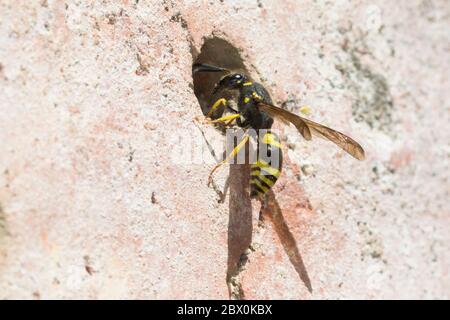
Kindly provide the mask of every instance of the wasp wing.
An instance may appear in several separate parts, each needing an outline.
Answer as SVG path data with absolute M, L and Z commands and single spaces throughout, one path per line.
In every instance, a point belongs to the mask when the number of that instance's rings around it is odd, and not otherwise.
M 261 102 L 258 106 L 272 116 L 281 118 L 284 120 L 294 124 L 306 140 L 311 140 L 311 132 L 327 139 L 331 141 L 355 158 L 362 161 L 365 157 L 365 153 L 361 145 L 351 138 L 342 133 L 313 121 L 303 118 L 288 111 L 280 108 L 262 103 Z M 309 139 L 305 136 L 304 131 L 308 135 L 309 133 Z M 307 130 L 303 127 L 304 125 Z
M 340 147 L 345 151 L 355 158 L 359 160 L 364 160 L 365 156 L 364 150 L 361 145 L 351 138 L 344 134 L 335 130 L 330 128 L 307 119 L 303 118 L 303 120 L 308 126 L 312 132 L 329 140 L 333 142 Z
M 268 113 L 271 117 L 279 119 L 285 123 L 292 123 L 306 140 L 311 140 L 312 137 L 310 129 L 302 118 L 284 109 L 262 102 L 258 103 L 258 108 Z

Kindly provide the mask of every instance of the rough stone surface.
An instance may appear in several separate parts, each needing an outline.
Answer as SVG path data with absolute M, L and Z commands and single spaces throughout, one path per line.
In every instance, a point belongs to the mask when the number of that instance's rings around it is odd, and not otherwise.
M 0 298 L 142 298 L 256 298 L 260 299 L 407 298 L 450 298 L 449 114 L 450 12 L 448 1 L 175 1 L 5 1 L 0 2 Z M 235 47 L 251 76 L 265 83 L 276 103 L 295 111 L 302 105 L 312 106 L 310 118 L 346 132 L 364 145 L 368 159 L 358 163 L 330 143 L 317 139 L 307 144 L 292 127 L 280 129 L 285 141 L 285 168 L 270 200 L 270 208 L 260 213 L 260 204 L 247 198 L 247 168 L 222 169 L 215 177 L 220 190 L 231 173 L 228 193 L 223 203 L 206 182 L 212 163 L 190 163 L 173 155 L 195 141 L 221 141 L 221 134 L 210 125 L 195 125 L 192 118 L 203 116 L 193 89 L 191 66 L 206 39 L 221 38 Z

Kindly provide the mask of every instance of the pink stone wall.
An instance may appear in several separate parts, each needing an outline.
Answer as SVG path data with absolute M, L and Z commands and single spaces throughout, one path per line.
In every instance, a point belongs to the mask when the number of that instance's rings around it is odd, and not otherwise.
M 437 1 L 169 1 L 3 1 L 0 6 L 0 299 L 107 298 L 168 299 L 174 298 L 319 299 L 450 298 L 449 111 L 450 7 L 447 0 Z M 187 141 L 221 141 L 222 135 L 210 125 L 195 125 L 191 119 L 203 116 L 193 89 L 191 66 L 206 39 L 215 36 L 235 46 L 251 76 L 263 82 L 276 103 L 295 111 L 301 105 L 311 105 L 311 119 L 339 129 L 361 142 L 367 153 L 366 161 L 358 162 L 324 140 L 304 141 L 293 127 L 279 127 L 284 140 L 285 165 L 267 210 L 260 211 L 260 204 L 246 197 L 247 170 L 239 167 L 223 168 L 214 178 L 220 191 L 231 173 L 227 197 L 221 203 L 216 191 L 205 184 L 213 163 L 190 163 L 174 157 L 174 152 L 187 148 Z

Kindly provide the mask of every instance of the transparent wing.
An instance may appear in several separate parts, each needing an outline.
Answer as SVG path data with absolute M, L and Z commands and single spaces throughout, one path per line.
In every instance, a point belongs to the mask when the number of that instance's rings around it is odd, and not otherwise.
M 312 132 L 329 140 L 333 142 L 355 158 L 359 160 L 364 160 L 365 156 L 364 150 L 361 145 L 351 138 L 344 134 L 335 130 L 312 121 L 304 118 L 303 119 L 308 126 Z
M 304 120 L 296 115 L 284 109 L 262 102 L 257 105 L 260 109 L 268 113 L 271 117 L 279 119 L 285 123 L 292 123 L 306 140 L 311 140 L 312 136 L 311 137 L 311 132 Z
M 365 153 L 364 150 L 359 143 L 342 133 L 313 121 L 301 117 L 281 108 L 263 103 L 257 105 L 272 116 L 276 118 L 278 117 L 295 125 L 302 135 L 307 140 L 311 140 L 311 132 L 317 135 L 325 138 L 331 141 L 355 158 L 362 161 L 365 157 Z

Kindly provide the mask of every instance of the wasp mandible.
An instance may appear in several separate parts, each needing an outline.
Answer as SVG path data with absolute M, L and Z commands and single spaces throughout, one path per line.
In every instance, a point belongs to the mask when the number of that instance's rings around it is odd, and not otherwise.
M 220 72 L 224 74 L 213 89 L 212 96 L 216 96 L 219 93 L 229 90 L 238 92 L 237 111 L 226 98 L 222 97 L 212 102 L 206 117 L 211 118 L 215 111 L 221 107 L 225 110 L 229 110 L 230 114 L 225 115 L 221 114 L 219 118 L 211 120 L 209 123 L 230 125 L 234 122 L 243 129 L 253 129 L 257 132 L 264 131 L 257 140 L 258 148 L 264 147 L 269 155 L 277 151 L 282 160 L 281 142 L 277 135 L 270 130 L 275 118 L 286 124 L 292 123 L 306 140 L 311 140 L 313 134 L 330 140 L 356 159 L 361 160 L 365 158 L 364 150 L 361 145 L 351 138 L 335 130 L 297 115 L 274 105 L 270 96 L 264 86 L 259 83 L 251 81 L 248 76 L 242 73 L 235 73 L 228 69 L 207 64 L 195 63 L 192 68 L 193 74 L 200 72 Z M 274 164 L 258 152 L 257 160 L 251 164 L 250 197 L 263 199 L 264 195 L 271 189 L 281 174 L 282 166 L 282 161 L 278 161 Z M 249 142 L 249 135 L 245 135 L 242 139 L 224 160 L 216 165 L 210 172 L 208 180 L 210 185 L 212 178 L 212 174 L 222 165 L 226 163 L 237 154 Z

